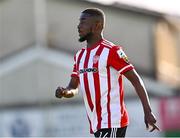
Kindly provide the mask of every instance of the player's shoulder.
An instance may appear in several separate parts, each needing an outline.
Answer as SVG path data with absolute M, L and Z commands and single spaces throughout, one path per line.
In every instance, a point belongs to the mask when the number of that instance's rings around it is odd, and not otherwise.
M 114 45 L 115 47 L 115 44 L 105 39 L 103 39 L 103 41 L 101 43 L 102 46 L 106 48 L 111 49 Z
M 120 45 L 115 44 L 112 42 L 105 39 L 101 42 L 101 46 L 102 45 L 110 50 L 115 50 L 122 49 L 122 46 Z

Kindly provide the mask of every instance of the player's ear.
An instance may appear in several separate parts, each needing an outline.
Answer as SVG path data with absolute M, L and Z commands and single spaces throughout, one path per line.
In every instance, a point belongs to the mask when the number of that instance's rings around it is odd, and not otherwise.
M 102 22 L 98 21 L 97 21 L 96 25 L 97 29 L 101 29 L 103 26 Z
M 93 27 L 94 32 L 101 30 L 103 28 L 103 24 L 99 21 L 96 21 L 96 22 Z

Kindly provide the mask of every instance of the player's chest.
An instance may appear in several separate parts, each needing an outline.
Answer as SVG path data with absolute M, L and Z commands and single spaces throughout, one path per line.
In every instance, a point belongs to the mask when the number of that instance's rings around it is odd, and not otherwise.
M 86 73 L 94 73 L 99 72 L 105 70 L 107 66 L 108 54 L 108 53 L 104 51 L 105 52 L 103 52 L 100 54 L 92 53 L 88 53 L 84 54 L 80 60 L 77 68 L 79 72 L 80 75 Z

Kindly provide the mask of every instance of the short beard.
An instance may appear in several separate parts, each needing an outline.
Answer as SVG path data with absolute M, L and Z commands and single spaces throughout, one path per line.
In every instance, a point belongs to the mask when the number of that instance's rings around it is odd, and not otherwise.
M 84 42 L 84 41 L 89 39 L 92 35 L 92 33 L 90 31 L 89 33 L 84 36 L 83 36 L 79 38 L 79 42 Z

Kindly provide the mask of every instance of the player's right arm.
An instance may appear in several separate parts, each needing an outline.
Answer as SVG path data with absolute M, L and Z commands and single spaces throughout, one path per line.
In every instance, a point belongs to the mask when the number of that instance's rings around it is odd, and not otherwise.
M 68 86 L 66 88 L 62 87 L 59 86 L 56 90 L 55 92 L 55 96 L 58 98 L 63 98 L 61 97 L 70 98 L 77 94 L 78 92 L 79 78 L 77 77 L 71 77 L 71 79 Z

